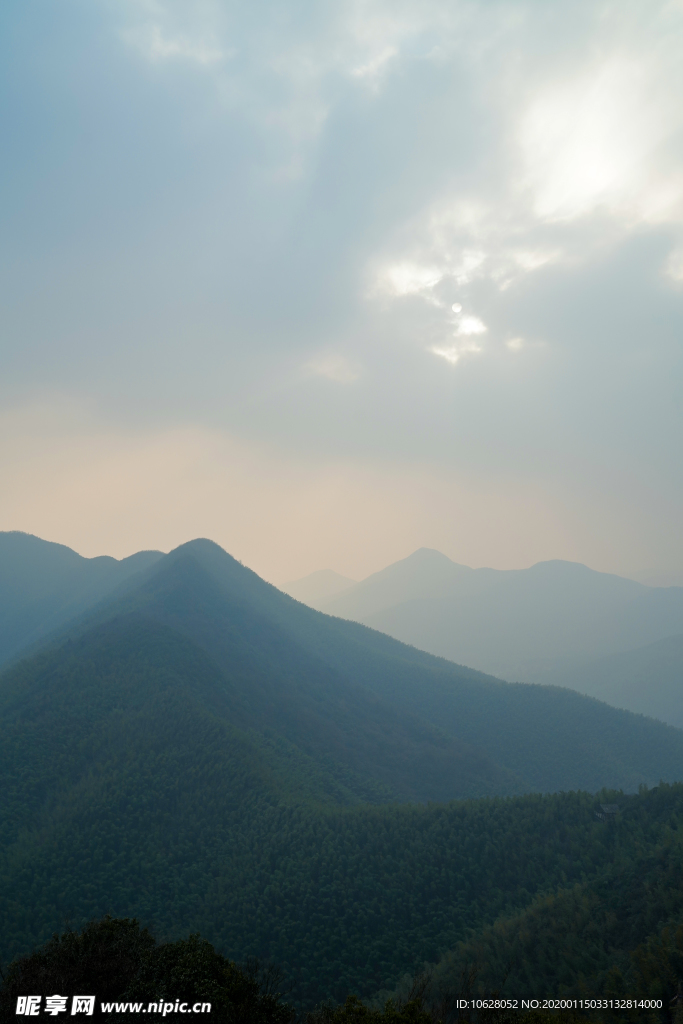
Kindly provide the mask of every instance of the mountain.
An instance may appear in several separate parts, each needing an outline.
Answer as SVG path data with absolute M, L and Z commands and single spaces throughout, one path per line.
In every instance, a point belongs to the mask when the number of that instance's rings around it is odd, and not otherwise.
M 601 801 L 616 802 L 620 795 L 513 796 L 534 790 L 623 789 L 683 776 L 683 732 L 562 689 L 502 682 L 425 654 L 360 625 L 320 614 L 275 589 L 209 541 L 194 541 L 161 558 L 73 623 L 38 653 L 15 664 L 0 676 L 0 958 L 26 952 L 68 921 L 76 925 L 104 914 L 138 917 L 165 940 L 197 930 L 236 960 L 253 954 L 280 962 L 302 1006 L 355 988 L 365 994 L 394 981 L 422 960 L 434 960 L 476 928 L 527 906 L 537 891 L 577 882 L 614 860 L 605 822 L 595 816 Z M 477 796 L 484 801 L 440 803 L 436 800 Z
M 424 549 L 359 583 L 326 569 L 286 585 L 285 591 L 298 600 L 329 613 L 363 623 L 431 653 L 504 677 L 571 688 L 619 707 L 654 717 L 678 727 L 683 726 L 683 690 L 673 636 L 683 634 L 683 588 L 652 588 L 568 562 L 546 562 L 521 571 L 475 570 L 455 563 L 437 551 Z M 135 585 L 136 577 L 164 557 L 158 551 L 141 552 L 119 561 L 109 557 L 87 559 L 68 548 L 21 532 L 0 533 L 0 668 L 51 637 L 72 620 L 84 614 L 122 588 Z
M 301 579 L 290 582 L 279 588 L 297 600 L 315 607 L 318 603 L 335 597 L 352 587 L 357 582 L 330 570 L 319 570 Z
M 32 691 L 38 704 L 44 700 L 44 679 L 78 651 L 105 650 L 122 658 L 129 644 L 136 651 L 137 636 L 147 637 L 160 662 L 144 658 L 155 673 L 168 661 L 161 633 L 182 644 L 202 668 L 202 679 L 217 671 L 226 703 L 223 713 L 232 727 L 277 735 L 320 765 L 329 762 L 353 774 L 348 799 L 367 799 L 368 786 L 380 787 L 375 792 L 405 800 L 433 800 L 501 793 L 618 787 L 633 791 L 641 784 L 676 779 L 683 769 L 683 733 L 615 709 L 566 689 L 507 683 L 436 658 L 360 625 L 320 614 L 270 586 L 210 541 L 194 541 L 159 559 L 110 598 L 75 620 L 57 645 L 5 676 L 2 693 L 11 693 L 10 681 L 21 678 L 22 701 Z M 80 653 L 73 672 L 84 674 L 93 655 Z M 53 669 L 39 668 L 46 657 Z
M 668 637 L 640 648 L 581 662 L 573 668 L 562 667 L 546 674 L 547 681 L 558 686 L 572 686 L 580 692 L 592 696 L 613 706 L 648 715 L 683 729 L 683 635 Z
M 299 744 L 341 758 L 390 788 L 399 799 L 441 799 L 497 793 L 613 786 L 635 791 L 639 784 L 676 779 L 683 768 L 683 733 L 559 688 L 507 683 L 433 657 L 360 625 L 322 615 L 276 590 L 211 542 L 202 540 L 181 546 L 152 567 L 124 596 L 116 598 L 76 628 L 76 633 L 130 614 L 172 630 L 200 649 L 232 683 L 234 694 L 233 722 L 252 728 L 270 728 Z
M 313 602 L 321 611 L 365 624 L 436 655 L 506 678 L 542 683 L 559 682 L 583 692 L 599 692 L 582 686 L 581 675 L 585 662 L 650 644 L 683 632 L 683 587 L 653 588 L 616 576 L 597 572 L 577 563 L 554 561 L 539 563 L 526 570 L 473 569 L 457 564 L 435 550 L 423 549 L 371 576 L 334 598 Z M 679 722 L 683 713 L 683 693 L 675 710 L 670 707 L 665 720 Z M 643 701 L 638 709 L 650 715 L 660 706 Z
M 482 572 L 454 562 L 439 552 L 431 549 L 421 548 L 410 556 L 364 579 L 342 596 L 325 602 L 325 607 L 331 607 L 343 617 L 349 617 L 348 612 L 353 611 L 364 618 L 410 601 L 452 596 L 458 586 L 463 587 L 473 580 L 483 580 Z
M 64 545 L 48 542 L 28 534 L 15 532 L 0 532 L 0 666 L 8 663 L 25 648 L 47 636 L 113 592 L 118 586 L 162 557 L 162 552 L 143 551 L 121 560 L 105 556 L 86 559 Z

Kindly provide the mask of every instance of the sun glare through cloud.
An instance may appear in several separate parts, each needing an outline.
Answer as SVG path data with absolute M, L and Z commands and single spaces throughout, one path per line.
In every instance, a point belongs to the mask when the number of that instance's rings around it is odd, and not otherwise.
M 447 475 L 471 464 L 493 480 L 504 470 L 548 482 L 561 469 L 568 493 L 575 485 L 572 467 L 583 466 L 595 483 L 605 462 L 628 463 L 640 494 L 662 487 L 667 524 L 677 523 L 682 485 L 668 467 L 678 423 L 683 226 L 681 10 L 670 3 L 580 2 L 546 11 L 525 0 L 483 6 L 475 2 L 348 0 L 329 9 L 265 3 L 242 7 L 213 0 L 129 0 L 113 5 L 95 0 L 92 32 L 74 14 L 61 51 L 46 34 L 39 52 L 53 55 L 55 80 L 76 83 L 53 93 L 47 60 L 29 89 L 20 56 L 6 67 L 19 112 L 6 131 L 8 209 L 4 303 L 12 353 L 0 380 L 8 408 L 37 394 L 86 395 L 112 421 L 192 425 L 266 443 L 272 437 L 300 458 L 402 459 L 420 452 Z M 640 561 L 654 565 L 671 558 L 655 530 Z M 52 95 L 63 111 L 64 153 L 50 133 Z M 616 571 L 632 556 L 605 549 L 604 565 Z M 39 160 L 17 126 L 34 120 Z M 475 409 L 482 426 L 476 438 L 465 440 Z M 84 60 L 96 35 L 99 69 Z M 613 503 L 615 484 L 600 480 L 605 503 Z M 98 97 L 106 116 L 94 116 L 87 97 Z M 638 516 L 629 497 L 619 515 Z M 30 89 L 45 100 L 29 110 Z M 540 420 L 547 453 L 535 440 Z
M 561 221 L 583 216 L 601 205 L 615 214 L 622 210 L 628 216 L 646 220 L 680 216 L 683 179 L 679 171 L 668 174 L 657 167 L 660 150 L 672 133 L 680 130 L 680 113 L 641 61 L 615 58 L 580 78 L 555 87 L 533 101 L 523 118 L 520 139 L 526 165 L 528 180 L 535 194 L 534 211 L 542 220 Z

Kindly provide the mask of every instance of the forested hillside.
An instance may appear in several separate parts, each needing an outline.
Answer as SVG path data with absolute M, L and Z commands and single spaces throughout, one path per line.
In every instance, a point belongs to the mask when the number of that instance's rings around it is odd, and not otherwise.
M 432 974 L 432 995 L 462 989 L 463 979 L 469 979 L 468 992 L 474 996 L 497 992 L 502 996 L 551 993 L 558 998 L 585 997 L 661 999 L 666 1010 L 683 974 L 683 787 L 662 786 L 638 798 L 620 799 L 618 814 L 606 817 L 602 839 L 612 852 L 604 867 L 578 884 L 565 883 L 556 891 L 544 891 L 521 913 L 503 917 L 493 925 L 481 929 L 440 960 Z M 613 1013 L 604 1008 L 596 1019 L 649 1019 L 644 1013 Z M 668 1019 L 666 1013 L 651 1015 L 654 1020 Z
M 279 593 L 210 542 L 195 542 L 165 557 L 116 599 L 73 625 L 58 642 L 0 676 L 0 958 L 26 952 L 68 922 L 75 926 L 105 914 L 138 918 L 166 941 L 198 930 L 224 954 L 238 961 L 255 954 L 283 967 L 298 1006 L 384 989 L 426 961 L 434 962 L 479 930 L 529 907 L 539 894 L 600 880 L 620 858 L 654 857 L 680 815 L 681 789 L 675 786 L 661 808 L 649 795 L 562 793 L 553 796 L 521 795 L 537 790 L 623 788 L 683 776 L 683 733 L 566 691 L 500 682 L 431 657 L 363 627 L 322 615 Z M 619 803 L 621 823 L 601 819 L 600 802 Z M 448 802 L 451 797 L 480 797 L 484 800 Z
M 510 992 L 516 995 L 634 991 L 672 997 L 676 979 L 655 971 L 653 987 L 629 974 L 629 952 L 644 943 L 656 946 L 661 930 L 670 920 L 680 924 L 683 895 L 679 825 L 683 811 L 683 786 L 631 797 L 606 792 L 597 798 L 577 794 L 463 802 L 443 806 L 328 809 L 263 798 L 238 809 L 207 763 L 198 766 L 194 786 L 179 786 L 175 769 L 186 767 L 172 758 L 157 809 L 125 779 L 109 791 L 110 814 L 75 811 L 41 831 L 42 849 L 23 847 L 23 858 L 3 880 L 3 895 L 10 898 L 1 934 L 22 939 L 3 955 L 25 951 L 50 933 L 50 913 L 75 925 L 106 912 L 134 914 L 168 940 L 198 929 L 225 954 L 240 960 L 253 953 L 283 967 L 295 1004 L 309 1007 L 324 997 L 342 1001 L 350 990 L 368 997 L 465 942 L 436 969 L 439 985 L 461 991 L 464 971 L 476 968 L 472 993 Z M 619 822 L 600 820 L 600 802 L 619 801 Z M 676 966 L 676 932 L 665 940 Z

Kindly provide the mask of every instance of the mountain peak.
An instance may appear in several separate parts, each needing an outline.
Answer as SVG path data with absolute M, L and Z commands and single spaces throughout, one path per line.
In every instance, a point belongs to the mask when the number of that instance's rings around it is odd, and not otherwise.
M 426 547 L 420 547 L 411 554 L 401 561 L 417 560 L 424 561 L 431 561 L 454 564 L 458 564 L 438 550 Z
M 186 542 L 171 550 L 169 556 L 177 556 L 182 553 L 190 553 L 208 555 L 212 555 L 215 557 L 226 557 L 235 562 L 239 561 L 217 543 L 210 539 L 206 538 L 196 538 Z

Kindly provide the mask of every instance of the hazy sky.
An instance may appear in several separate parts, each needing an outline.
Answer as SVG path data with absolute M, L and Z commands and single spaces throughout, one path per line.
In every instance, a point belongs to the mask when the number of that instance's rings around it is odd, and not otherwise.
M 275 0 L 7 0 L 0 6 L 0 292 L 0 529 L 25 529 L 89 555 L 171 547 L 195 536 L 209 536 L 275 583 L 327 566 L 358 579 L 421 546 L 436 547 L 459 562 L 508 568 L 560 556 L 624 574 L 683 577 L 683 2 L 578 0 L 408 0 Z

